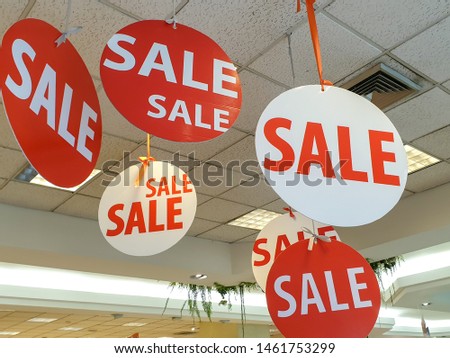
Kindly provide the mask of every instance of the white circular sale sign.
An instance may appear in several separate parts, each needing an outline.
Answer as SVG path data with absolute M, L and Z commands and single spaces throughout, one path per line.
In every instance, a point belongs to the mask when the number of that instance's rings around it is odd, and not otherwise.
M 402 195 L 407 179 L 407 160 L 402 141 L 397 131 L 386 115 L 374 105 L 362 97 L 344 89 L 331 86 L 322 91 L 320 84 L 295 88 L 278 95 L 266 108 L 258 121 L 255 138 L 258 161 L 268 182 L 283 200 L 298 211 L 315 220 L 338 226 L 355 226 L 367 224 L 381 218 L 394 207 Z
M 157 254 L 168 249 L 177 243 L 186 233 L 194 220 L 197 204 L 196 191 L 187 174 L 180 169 L 166 162 L 152 161 L 145 170 L 140 185 L 135 184 L 140 174 L 140 166 L 131 166 L 114 179 L 105 190 L 100 202 L 98 214 L 100 229 L 106 240 L 116 249 L 126 254 L 136 256 L 147 256 Z
M 333 240 L 340 240 L 338 235 L 333 226 L 317 222 L 310 219 L 299 213 L 293 213 L 294 217 L 289 214 L 282 215 L 269 222 L 261 231 L 258 235 L 254 243 L 252 254 L 252 265 L 254 277 L 261 288 L 265 290 L 267 278 L 275 259 L 286 249 L 293 244 L 304 239 L 309 239 L 312 235 L 304 231 L 305 227 L 315 234 L 326 236 Z

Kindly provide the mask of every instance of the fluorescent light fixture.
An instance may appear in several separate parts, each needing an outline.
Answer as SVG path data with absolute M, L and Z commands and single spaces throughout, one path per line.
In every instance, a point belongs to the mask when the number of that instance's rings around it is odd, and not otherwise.
M 141 327 L 146 325 L 148 323 L 133 322 L 129 322 L 131 323 L 126 323 L 121 326 L 128 327 Z
M 67 191 L 75 192 L 79 188 L 84 185 L 96 176 L 101 171 L 97 169 L 94 169 L 85 181 L 75 187 L 67 188 L 57 186 L 49 182 L 45 179 L 30 165 L 17 175 L 15 179 L 24 182 L 28 182 L 34 184 L 48 187 L 55 188 Z
M 63 331 L 79 331 L 83 329 L 84 328 L 78 327 L 61 327 L 63 328 L 59 328 L 58 330 Z
M 57 320 L 57 318 L 47 318 L 38 317 L 34 318 L 27 320 L 27 322 L 38 323 L 48 323 L 53 322 Z
M 244 215 L 228 223 L 230 225 L 253 229 L 258 230 L 262 230 L 269 222 L 278 217 L 282 215 L 278 213 L 261 209 L 257 209 Z
M 430 302 L 424 302 L 420 305 L 424 307 L 429 306 L 433 303 Z
M 0 335 L 6 335 L 13 336 L 18 334 L 22 332 L 14 331 L 0 331 Z
M 420 151 L 420 150 L 409 145 L 404 146 L 407 155 L 408 163 L 408 173 L 410 174 L 414 172 L 440 162 L 440 160 L 424 152 Z

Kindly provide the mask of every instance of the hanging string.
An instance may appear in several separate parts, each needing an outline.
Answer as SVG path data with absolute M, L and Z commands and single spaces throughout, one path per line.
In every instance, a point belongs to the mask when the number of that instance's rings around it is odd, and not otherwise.
M 320 82 L 322 91 L 324 91 L 324 85 L 332 86 L 333 84 L 332 82 L 323 79 L 323 74 L 321 53 L 320 46 L 318 31 L 315 14 L 314 8 L 314 4 L 316 0 L 306 0 L 306 6 L 308 19 L 310 30 L 311 37 L 313 45 L 316 61 Z M 297 12 L 299 12 L 301 8 L 300 0 L 297 0 Z
M 308 247 L 308 251 L 312 251 L 314 243 L 318 242 L 316 241 L 319 240 L 320 240 L 324 242 L 331 242 L 331 240 L 328 236 L 322 235 L 318 235 L 309 229 L 305 227 L 303 227 L 302 230 L 306 233 L 311 235 L 311 237 L 309 239 Z M 313 222 L 313 231 L 314 229 L 314 220 Z
M 66 12 L 65 21 L 65 25 L 63 33 L 55 40 L 56 46 L 57 47 L 58 47 L 63 43 L 64 43 L 69 35 L 76 34 L 83 28 L 80 26 L 73 27 L 69 29 L 70 17 L 71 17 L 72 9 L 72 0 L 68 0 L 68 4 Z
M 147 156 L 142 156 L 138 158 L 141 162 L 142 164 L 139 170 L 139 172 L 138 176 L 135 181 L 135 187 L 136 187 L 140 186 L 143 180 L 146 171 L 150 163 L 155 160 L 152 156 L 151 158 L 150 149 L 150 134 L 147 134 Z
M 176 13 L 176 5 L 175 0 L 172 0 L 173 6 L 173 15 L 171 19 L 167 19 L 166 22 L 166 23 L 171 24 L 173 24 L 173 28 L 175 29 L 177 28 Z

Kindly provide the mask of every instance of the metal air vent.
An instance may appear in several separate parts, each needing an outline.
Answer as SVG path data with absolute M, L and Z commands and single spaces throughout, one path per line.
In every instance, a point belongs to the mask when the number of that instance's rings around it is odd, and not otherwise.
M 381 109 L 386 108 L 396 102 L 420 90 L 420 86 L 403 75 L 383 64 L 379 64 L 364 72 L 342 86 L 342 87 L 362 96 L 366 98 L 376 105 Z

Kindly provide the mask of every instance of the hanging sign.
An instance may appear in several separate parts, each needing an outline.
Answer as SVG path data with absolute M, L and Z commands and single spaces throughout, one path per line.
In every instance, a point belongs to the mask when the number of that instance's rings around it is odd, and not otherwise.
M 0 59 L 0 81 L 4 105 L 9 122 L 16 138 L 25 155 L 34 168 L 47 180 L 53 184 L 62 187 L 73 187 L 82 183 L 91 173 L 95 166 L 100 150 L 102 134 L 102 125 L 100 108 L 95 86 L 83 60 L 69 40 L 57 46 L 56 41 L 62 34 L 58 30 L 42 20 L 34 19 L 24 19 L 11 26 L 5 34 L 2 43 L 2 55 Z
M 276 257 L 291 245 L 297 242 L 311 237 L 310 233 L 304 232 L 304 227 L 319 235 L 323 235 L 328 237 L 333 240 L 339 240 L 338 234 L 332 226 L 316 222 L 296 212 L 292 214 L 294 217 L 289 214 L 282 215 L 269 222 L 261 231 L 258 235 L 253 246 L 252 259 L 252 263 L 253 273 L 259 286 L 265 291 L 267 276 Z
M 305 215 L 315 220 L 338 226 L 355 226 L 367 224 L 381 218 L 394 207 L 402 195 L 407 179 L 407 158 L 401 139 L 396 129 L 384 113 L 366 99 L 349 91 L 334 87 L 326 87 L 324 92 L 319 85 L 294 88 L 275 98 L 266 108 L 259 119 L 255 136 L 257 157 L 266 178 L 276 192 L 286 203 Z
M 187 174 L 180 169 L 167 162 L 152 161 L 144 170 L 141 185 L 136 185 L 135 181 L 140 175 L 140 166 L 131 166 L 116 177 L 104 191 L 99 207 L 98 216 L 101 231 L 107 241 L 116 249 L 129 255 L 138 256 L 147 256 L 159 253 L 168 249 L 174 245 L 186 234 L 194 219 L 197 204 L 196 191 Z
M 308 251 L 308 242 L 305 240 L 292 245 L 277 257 L 268 275 L 266 290 L 266 296 L 269 312 L 274 323 L 283 335 L 288 338 L 352 338 L 365 337 L 369 334 L 377 320 L 381 302 L 380 290 L 377 279 L 372 269 L 365 259 L 356 251 L 350 247 L 338 241 L 332 241 L 328 243 L 319 241 L 312 251 Z
M 239 78 L 234 65 L 224 51 L 209 37 L 189 27 L 177 24 L 176 29 L 164 21 L 147 20 L 134 23 L 123 28 L 109 40 L 102 54 L 100 72 L 106 94 L 117 109 L 126 119 L 139 128 L 158 137 L 179 142 L 199 142 L 209 140 L 223 134 L 233 125 L 240 111 L 242 96 Z

